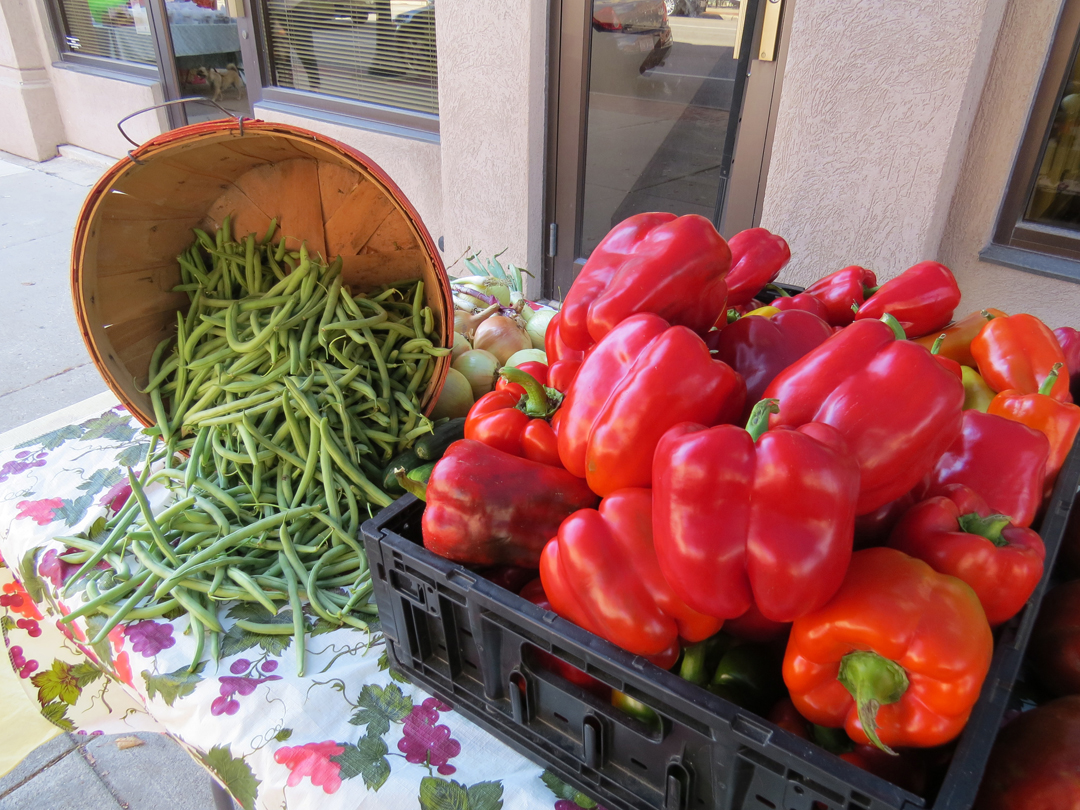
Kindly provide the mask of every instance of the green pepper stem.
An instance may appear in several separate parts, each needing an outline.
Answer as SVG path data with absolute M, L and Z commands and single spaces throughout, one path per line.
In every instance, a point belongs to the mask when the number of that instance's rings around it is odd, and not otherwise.
M 774 293 L 776 297 L 792 297 L 789 292 L 778 285 L 770 283 L 766 285 L 766 290 Z
M 997 317 L 997 316 L 984 309 L 980 311 L 981 316 L 988 321 L 992 320 Z
M 778 414 L 780 410 L 778 403 L 779 399 L 772 398 L 759 401 L 752 410 L 747 422 L 746 429 L 755 443 L 768 429 L 769 418 L 770 414 Z
M 880 320 L 889 326 L 893 330 L 895 338 L 898 340 L 905 340 L 907 337 L 903 328 L 899 321 L 890 313 L 886 312 L 881 318 Z
M 728 308 L 726 315 L 726 319 L 728 324 L 732 323 L 739 319 L 740 316 L 737 310 L 733 308 Z
M 426 494 L 427 484 L 409 478 L 404 468 L 398 468 L 393 471 L 399 485 L 407 492 L 414 495 L 420 500 L 426 502 Z
M 499 370 L 500 375 L 509 382 L 521 385 L 525 390 L 525 396 L 517 406 L 530 417 L 545 419 L 550 418 L 561 404 L 562 394 L 541 384 L 531 375 L 517 368 L 511 367 L 504 367 Z
M 1057 380 L 1063 364 L 1059 362 L 1054 364 L 1051 371 L 1040 386 L 1038 393 L 1042 395 L 1050 395 L 1051 392 Z
M 895 755 L 894 751 L 878 738 L 876 715 L 881 706 L 891 704 L 900 700 L 909 686 L 909 680 L 902 666 L 872 651 L 854 651 L 844 656 L 841 660 L 837 678 L 855 700 L 859 718 L 864 732 L 872 744 L 887 753 Z
M 864 287 L 863 290 L 864 299 L 868 298 L 881 289 L 882 285 L 878 285 L 873 287 Z
M 946 334 L 942 333 L 934 342 L 931 348 L 931 354 L 936 355 L 939 353 L 940 349 L 946 338 Z
M 684 650 L 679 672 L 680 677 L 699 686 L 704 686 L 708 680 L 708 674 L 706 670 L 706 660 L 707 648 L 710 644 L 710 639 L 687 646 Z
M 1008 541 L 1001 536 L 1003 529 L 1012 522 L 1011 517 L 1000 514 L 996 514 L 983 517 L 974 512 L 959 516 L 958 521 L 961 531 L 983 537 L 998 547 L 1008 546 Z

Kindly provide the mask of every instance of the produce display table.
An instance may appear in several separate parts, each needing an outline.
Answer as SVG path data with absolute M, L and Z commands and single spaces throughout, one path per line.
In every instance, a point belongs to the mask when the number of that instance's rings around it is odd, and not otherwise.
M 12 665 L 46 717 L 69 730 L 91 733 L 138 730 L 162 730 L 177 739 L 229 789 L 243 808 L 353 808 L 452 807 L 478 810 L 593 807 L 592 803 L 443 704 L 389 671 L 377 621 L 367 631 L 349 628 L 331 630 L 309 617 L 306 676 L 296 676 L 295 643 L 290 635 L 254 635 L 232 626 L 251 609 L 247 603 L 224 604 L 220 613 L 226 631 L 218 665 L 205 657 L 191 670 L 195 641 L 186 633 L 188 618 L 144 620 L 118 626 L 102 644 L 87 645 L 95 621 L 76 620 L 71 632 L 61 633 L 56 619 L 67 609 L 60 592 L 75 568 L 57 559 L 66 546 L 55 538 L 89 530 L 96 520 L 112 515 L 130 495 L 123 468 L 141 466 L 148 439 L 123 407 L 100 397 L 68 410 L 38 435 L 20 436 L 11 446 L 0 436 L 0 554 L 8 568 L 0 571 L 0 624 Z M 159 510 L 166 493 L 157 488 L 154 502 Z

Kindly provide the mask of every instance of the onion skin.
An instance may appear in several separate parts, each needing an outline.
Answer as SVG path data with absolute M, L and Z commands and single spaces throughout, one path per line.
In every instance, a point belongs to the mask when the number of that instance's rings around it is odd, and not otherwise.
M 489 351 L 496 357 L 500 364 L 504 364 L 512 355 L 521 350 L 533 348 L 532 341 L 527 333 L 511 318 L 500 315 L 495 315 L 490 317 L 477 327 L 473 344 L 475 348 Z
M 455 310 L 455 316 L 454 329 L 468 340 L 472 340 L 478 327 L 488 319 L 496 314 L 500 309 L 499 303 L 495 303 L 480 312 L 468 312 L 464 310 Z
M 551 320 L 557 313 L 555 310 L 541 310 L 533 313 L 531 317 L 527 319 L 527 332 L 532 342 L 533 348 L 538 349 L 544 349 L 544 340 L 548 326 Z M 525 309 L 531 309 L 527 307 L 521 311 L 524 313 Z
M 452 349 L 451 360 L 451 364 L 464 352 L 472 350 L 472 345 L 462 334 L 455 331 Z
M 546 354 L 542 349 L 526 349 L 516 353 L 509 358 L 505 365 L 511 367 L 519 367 L 522 363 L 529 362 L 539 362 L 548 365 Z
M 447 377 L 431 415 L 431 419 L 466 417 L 474 402 L 474 398 L 468 381 L 462 373 L 451 367 L 447 372 Z
M 463 353 L 452 364 L 452 369 L 456 370 L 463 375 L 470 386 L 474 399 L 478 399 L 485 394 L 493 390 L 498 377 L 498 370 L 502 365 L 492 353 L 481 349 L 474 349 Z

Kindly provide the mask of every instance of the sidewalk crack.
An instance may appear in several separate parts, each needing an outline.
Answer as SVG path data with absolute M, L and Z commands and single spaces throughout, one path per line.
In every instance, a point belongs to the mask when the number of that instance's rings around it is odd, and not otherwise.
M 67 368 L 41 379 L 10 391 L 0 394 L 0 399 L 13 394 L 18 393 L 41 383 L 55 378 L 72 371 L 77 370 L 90 365 L 90 363 L 84 363 L 79 365 Z

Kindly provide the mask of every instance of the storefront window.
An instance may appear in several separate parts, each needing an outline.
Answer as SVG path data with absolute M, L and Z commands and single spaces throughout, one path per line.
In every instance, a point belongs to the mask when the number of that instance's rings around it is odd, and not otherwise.
M 153 39 L 146 9 L 141 0 L 58 0 L 58 10 L 62 23 L 62 45 L 67 52 L 153 66 L 156 62 Z
M 1037 177 L 1026 208 L 1025 220 L 1072 230 L 1080 230 L 1080 62 L 1074 57 L 1063 93 L 1052 118 Z
M 279 87 L 433 115 L 438 113 L 434 2 L 421 0 L 266 0 L 266 33 L 273 84 Z

